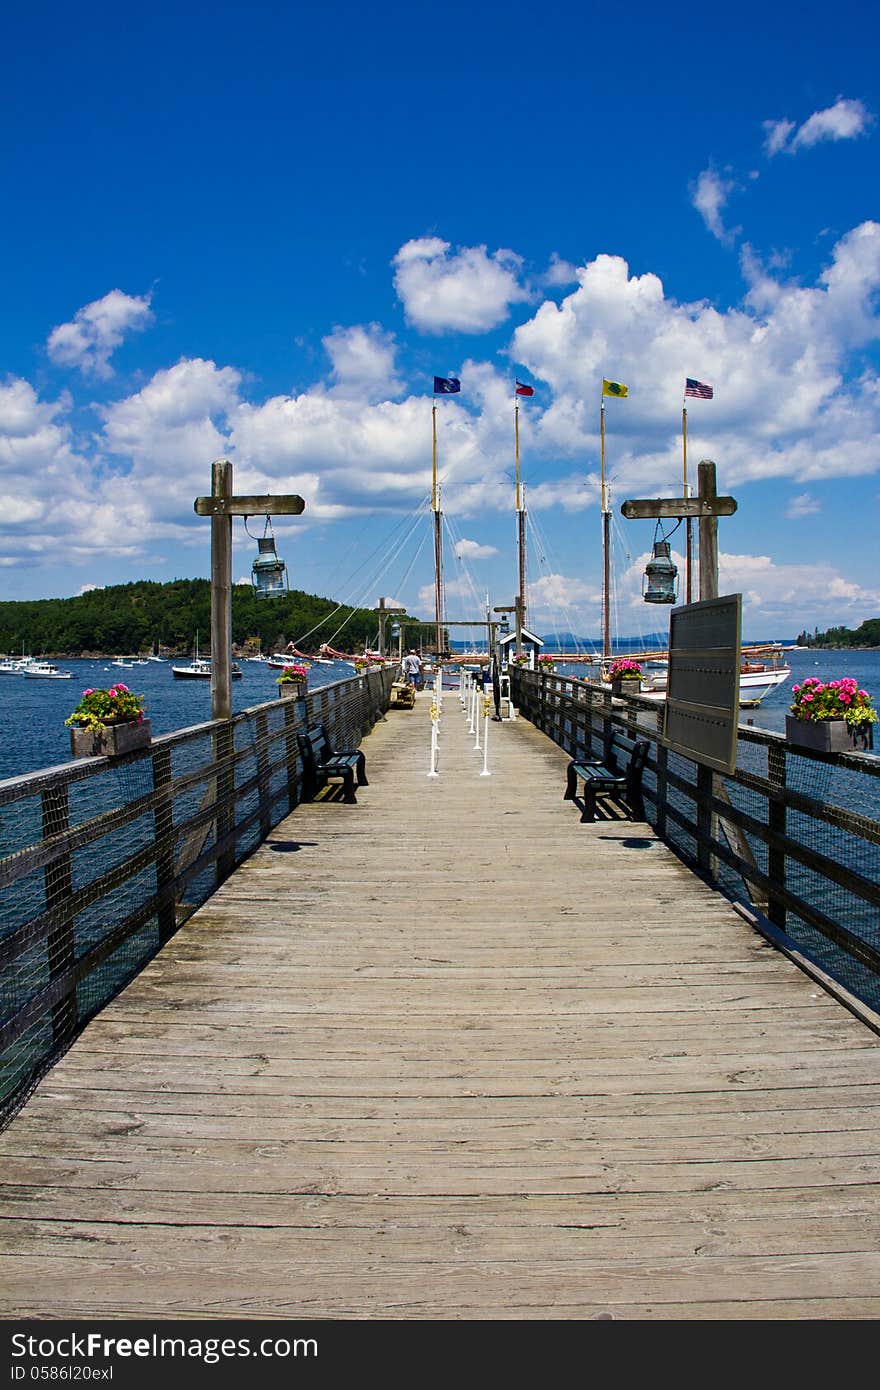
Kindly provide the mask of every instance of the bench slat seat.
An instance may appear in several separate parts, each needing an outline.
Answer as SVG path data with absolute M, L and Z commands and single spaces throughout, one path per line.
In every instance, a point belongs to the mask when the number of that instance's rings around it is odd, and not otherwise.
M 331 744 L 325 726 L 321 724 L 297 735 L 303 766 L 303 797 L 311 800 L 331 779 L 342 778 L 344 801 L 350 804 L 356 804 L 355 786 L 368 786 L 365 768 L 365 755 L 358 749 L 334 749 Z
M 628 805 L 635 811 L 642 809 L 641 780 L 649 746 L 647 740 L 631 740 L 615 729 L 606 741 L 602 759 L 588 755 L 570 762 L 568 766 L 566 788 L 563 799 L 575 800 L 578 781 L 583 782 L 583 803 L 582 822 L 591 822 L 595 820 L 597 794 L 601 792 L 620 795 L 625 792 Z

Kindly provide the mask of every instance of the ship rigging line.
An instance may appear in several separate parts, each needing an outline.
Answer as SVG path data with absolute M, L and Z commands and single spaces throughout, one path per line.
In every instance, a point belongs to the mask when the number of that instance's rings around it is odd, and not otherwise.
M 352 583 L 355 578 L 395 536 L 396 531 L 408 528 L 397 545 L 396 555 L 410 538 L 420 516 L 424 511 L 426 504 L 424 499 L 415 511 L 407 514 L 393 529 L 389 538 L 379 543 L 352 573 L 346 583 Z M 351 611 L 343 622 L 328 639 L 328 644 L 332 643 L 362 605 L 340 602 L 311 628 L 295 639 L 295 645 L 299 646 L 346 607 L 351 607 Z M 377 573 L 371 572 L 360 592 L 364 594 L 379 579 L 384 572 L 384 568 Z

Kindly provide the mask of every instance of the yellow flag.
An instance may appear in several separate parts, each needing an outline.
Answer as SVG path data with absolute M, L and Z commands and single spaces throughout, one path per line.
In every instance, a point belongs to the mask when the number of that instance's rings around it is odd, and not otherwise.
M 628 395 L 628 386 L 623 384 L 603 379 L 602 388 L 602 395 L 624 398 Z

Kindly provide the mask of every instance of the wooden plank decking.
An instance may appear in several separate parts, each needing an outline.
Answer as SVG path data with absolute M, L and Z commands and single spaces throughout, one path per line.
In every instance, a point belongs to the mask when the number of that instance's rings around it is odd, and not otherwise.
M 880 1040 L 778 953 L 640 826 L 612 819 L 586 825 L 562 798 L 566 756 L 525 722 L 491 726 L 490 778 L 483 778 L 456 699 L 447 697 L 441 736 L 441 777 L 428 780 L 428 698 L 412 712 L 392 711 L 365 742 L 370 783 L 352 807 L 333 800 L 300 806 L 78 1041 L 2 1136 L 2 1317 L 549 1319 L 852 1318 L 880 1315 Z

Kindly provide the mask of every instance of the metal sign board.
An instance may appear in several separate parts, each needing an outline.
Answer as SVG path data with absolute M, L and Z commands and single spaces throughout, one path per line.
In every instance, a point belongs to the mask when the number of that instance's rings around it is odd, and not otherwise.
M 663 741 L 667 747 L 719 772 L 733 772 L 736 766 L 741 654 L 741 593 L 674 608 L 670 616 L 669 663 Z

